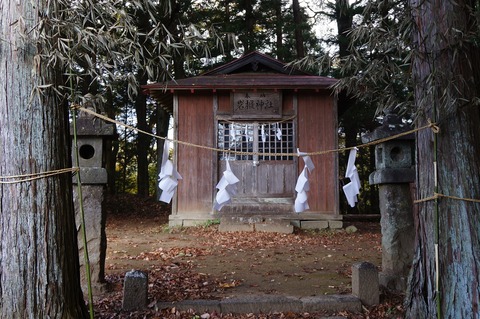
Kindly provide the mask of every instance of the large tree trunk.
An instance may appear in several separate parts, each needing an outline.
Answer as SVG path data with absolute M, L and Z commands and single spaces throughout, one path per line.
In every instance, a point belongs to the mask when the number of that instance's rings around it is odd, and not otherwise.
M 148 152 L 150 145 L 151 137 L 140 132 L 137 136 L 137 195 L 143 197 L 149 196 L 149 172 L 148 168 L 149 164 L 148 159 Z M 150 131 L 147 121 L 147 111 L 146 96 L 142 94 L 138 94 L 135 101 L 135 105 L 137 118 L 137 125 L 138 129 L 148 132 Z M 144 79 L 139 81 L 141 85 L 147 84 L 146 77 Z
M 284 58 L 283 37 L 283 26 L 282 5 L 282 1 L 280 0 L 275 0 L 274 2 L 275 20 L 275 51 L 277 55 L 277 59 L 282 60 L 283 62 Z
M 145 197 L 149 195 L 149 172 L 148 168 L 149 164 L 148 157 L 148 152 L 152 138 L 144 133 L 138 133 L 137 138 L 137 195 L 141 197 Z M 147 112 L 147 100 L 146 95 L 139 93 L 136 97 L 135 102 L 135 106 L 137 121 L 137 127 L 140 131 L 150 132 L 150 128 L 148 127 Z M 139 32 L 139 42 L 146 48 L 146 52 L 151 52 L 151 40 L 146 36 L 150 27 L 148 13 L 142 10 L 138 10 L 136 13 L 137 24 Z M 140 86 L 147 84 L 149 78 L 145 70 L 138 70 L 137 78 Z M 148 53 L 146 57 L 150 57 Z
M 0 184 L 0 318 L 83 318 L 87 315 L 80 286 L 77 237 L 72 199 L 72 187 L 71 174 L 61 174 L 36 180 L 9 184 Z M 30 1 L 0 1 L 0 33 L 2 38 L 0 48 L 0 81 L 1 85 L 0 104 L 0 176 L 8 176 L 43 172 L 70 167 L 70 161 L 67 108 L 48 88 L 41 96 L 35 93 L 35 85 L 59 83 L 60 74 L 47 70 L 35 57 L 39 48 L 33 36 L 39 32 L 39 13 L 49 12 L 46 7 L 47 1 L 36 1 L 34 6 Z
M 474 105 L 473 98 L 478 97 L 480 85 L 478 80 L 480 51 L 466 38 L 476 31 L 476 22 L 474 18 L 474 1 L 431 0 L 423 1 L 410 0 L 415 25 L 414 36 L 414 47 L 416 54 L 414 58 L 413 71 L 418 118 L 417 126 L 424 126 L 429 119 L 438 123 L 440 130 L 434 144 L 434 135 L 431 130 L 420 131 L 417 135 L 417 163 L 418 175 L 417 186 L 419 199 L 431 197 L 435 190 L 435 155 L 437 156 L 438 178 L 438 193 L 455 197 L 480 199 L 479 166 L 480 117 L 478 105 Z M 419 203 L 419 212 L 416 218 L 416 249 L 406 302 L 407 318 L 480 318 L 479 298 L 480 294 L 480 204 L 462 200 L 440 197 L 437 204 L 434 200 Z M 435 258 L 438 235 L 438 264 Z
M 254 42 L 255 34 L 254 29 L 255 23 L 254 10 L 254 6 L 255 0 L 243 0 L 241 3 L 243 4 L 243 8 L 245 11 L 245 27 L 244 34 L 242 37 L 244 48 L 244 54 L 254 51 L 256 48 Z
M 114 135 L 112 139 L 108 139 L 104 141 L 105 145 L 105 167 L 107 171 L 108 180 L 107 183 L 107 193 L 112 195 L 116 193 L 116 176 L 117 156 L 119 149 L 119 145 L 117 129 L 116 124 L 113 124 L 115 128 L 114 129 Z M 110 118 L 115 118 L 116 113 L 113 104 L 113 96 L 112 92 L 109 88 L 105 94 L 106 101 L 104 104 L 106 115 Z
M 301 58 L 305 57 L 305 51 L 303 35 L 302 30 L 303 19 L 302 14 L 300 8 L 299 0 L 293 0 L 292 2 L 293 16 L 295 29 L 294 34 L 295 32 L 295 45 L 297 57 L 297 59 L 301 59 Z
M 230 24 L 231 18 L 231 12 L 230 8 L 232 0 L 227 0 L 225 1 L 224 2 L 224 8 L 223 22 L 225 26 L 224 28 L 228 31 L 230 31 L 228 25 Z M 225 51 L 225 53 L 224 51 L 226 61 L 231 61 L 233 58 L 231 51 L 232 51 L 234 47 L 232 44 L 231 40 L 227 36 L 224 41 Z
M 345 57 L 350 54 L 349 48 L 350 42 L 350 37 L 348 34 L 352 27 L 354 13 L 351 6 L 347 0 L 335 0 L 335 13 L 337 25 L 338 34 L 339 58 Z

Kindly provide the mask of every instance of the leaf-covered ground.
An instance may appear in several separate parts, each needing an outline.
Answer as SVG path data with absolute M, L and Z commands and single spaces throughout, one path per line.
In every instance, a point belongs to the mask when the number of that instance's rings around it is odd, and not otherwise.
M 172 309 L 156 309 L 156 301 L 174 301 L 200 299 L 218 299 L 247 294 L 276 294 L 298 296 L 351 293 L 351 265 L 358 261 L 369 261 L 380 267 L 381 261 L 381 238 L 379 225 L 374 223 L 357 223 L 358 232 L 352 233 L 344 231 L 306 231 L 296 230 L 294 234 L 288 234 L 239 232 L 225 233 L 218 232 L 216 224 L 172 230 L 167 227 L 169 207 L 149 199 L 139 199 L 133 196 L 117 196 L 108 198 L 107 209 L 107 236 L 108 240 L 105 293 L 95 296 L 95 318 L 295 318 L 321 318 L 327 316 L 336 316 L 348 318 L 402 318 L 402 296 L 386 293 L 381 294 L 381 304 L 371 308 L 364 308 L 362 313 L 283 313 L 234 315 L 230 314 L 202 313 Z M 125 273 L 132 269 L 139 269 L 149 274 L 149 305 L 146 311 L 132 312 L 122 312 L 122 286 Z

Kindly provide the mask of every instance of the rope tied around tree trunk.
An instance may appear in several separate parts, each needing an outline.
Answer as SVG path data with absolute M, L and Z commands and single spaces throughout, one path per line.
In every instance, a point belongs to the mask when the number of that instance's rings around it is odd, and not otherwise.
M 76 174 L 80 169 L 77 167 L 73 167 L 71 168 L 66 168 L 54 170 L 43 172 L 27 174 L 18 175 L 4 176 L 0 176 L 0 184 L 13 184 L 27 182 L 41 179 L 62 174 L 69 173 Z

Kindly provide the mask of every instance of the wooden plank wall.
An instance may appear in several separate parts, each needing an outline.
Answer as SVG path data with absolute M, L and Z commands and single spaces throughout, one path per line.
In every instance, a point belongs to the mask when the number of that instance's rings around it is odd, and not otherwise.
M 335 101 L 329 93 L 321 92 L 306 91 L 298 93 L 297 117 L 298 131 L 297 140 L 300 150 L 304 152 L 311 152 L 335 149 L 337 148 L 337 113 Z M 338 214 L 338 153 L 331 153 L 326 155 L 319 155 L 311 157 L 315 165 L 315 169 L 309 177 L 310 185 L 310 190 L 308 194 L 308 201 L 310 208 L 309 212 L 317 212 Z M 298 164 L 300 173 L 304 166 L 303 160 L 299 159 Z
M 215 158 L 216 152 L 190 146 L 179 145 L 177 152 L 178 170 L 184 179 L 179 182 L 177 193 L 177 212 L 199 213 L 212 212 L 212 199 L 214 186 L 214 166 L 216 162 Z M 188 93 L 180 92 L 179 99 L 177 135 L 180 141 L 211 147 L 215 147 L 215 131 L 213 125 L 213 98 L 211 92 L 200 92 Z
M 230 93 L 229 91 L 219 91 L 218 93 L 217 91 L 218 103 L 218 107 L 217 114 L 230 114 L 232 110 L 231 102 Z
M 177 149 L 178 170 L 183 177 L 179 184 L 177 192 L 177 213 L 210 213 L 212 209 L 212 201 L 217 174 L 215 170 L 217 152 L 187 146 L 179 145 Z M 337 118 L 336 105 L 332 96 L 324 92 L 302 91 L 298 93 L 297 112 L 297 144 L 301 151 L 312 152 L 337 148 Z M 196 92 L 179 94 L 179 106 L 177 120 L 177 136 L 179 140 L 195 144 L 215 147 L 216 131 L 214 127 L 213 97 L 211 92 Z M 313 156 L 312 159 L 316 167 L 310 177 L 310 187 L 309 198 L 310 212 L 338 214 L 338 153 Z M 219 113 L 228 113 L 229 94 L 218 94 Z M 284 110 L 287 114 L 293 111 L 294 105 L 291 94 L 285 94 L 284 99 Z M 302 160 L 298 160 L 298 173 L 302 170 L 304 165 Z

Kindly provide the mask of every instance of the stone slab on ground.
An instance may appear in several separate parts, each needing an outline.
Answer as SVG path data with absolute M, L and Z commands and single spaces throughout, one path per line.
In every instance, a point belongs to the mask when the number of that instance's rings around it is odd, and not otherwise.
M 232 223 L 223 223 L 221 222 L 218 229 L 221 232 L 229 232 L 242 231 L 253 232 L 254 230 L 254 225 L 252 224 L 248 224 L 236 223 L 238 224 Z
M 249 218 L 245 217 L 224 217 L 220 218 L 219 232 L 249 231 L 273 232 L 289 234 L 293 233 L 294 229 L 293 225 L 287 220 L 277 218 L 273 218 L 266 216 L 254 216 Z
M 343 221 L 337 220 L 336 222 L 335 220 L 331 220 L 327 223 L 329 224 L 329 228 L 332 229 L 339 229 L 343 228 Z
M 248 295 L 250 296 L 236 297 L 227 299 L 223 299 L 220 303 L 222 313 L 260 313 L 283 312 L 301 312 L 303 307 L 302 302 L 297 298 L 293 297 L 269 295 Z
M 275 232 L 280 233 L 289 234 L 293 233 L 294 229 L 293 224 L 292 226 L 289 222 L 283 221 L 275 221 L 277 222 L 261 223 L 256 223 L 255 225 L 255 229 L 256 231 L 265 232 Z
M 186 300 L 178 302 L 160 302 L 156 304 L 157 309 L 174 308 L 180 311 L 187 311 L 193 309 L 196 313 L 200 313 L 211 312 L 221 313 L 220 300 L 208 300 L 201 299 L 197 300 Z
M 301 221 L 300 226 L 303 229 L 325 229 L 329 227 L 329 222 L 326 220 L 320 220 L 316 221 Z
M 198 226 L 205 225 L 206 221 L 207 220 L 199 219 L 185 219 L 184 221 L 183 219 L 183 224 L 180 226 L 187 227 L 193 227 Z
M 335 312 L 342 311 L 357 312 L 361 312 L 361 301 L 353 295 L 332 295 L 308 297 L 295 297 L 276 295 L 249 295 L 220 300 L 189 300 L 177 302 L 160 302 L 156 305 L 158 309 L 172 308 L 174 307 L 179 310 L 187 310 L 191 309 L 198 313 L 204 312 L 231 313 L 241 314 L 242 313 L 261 313 L 284 312 L 294 312 L 298 313 L 305 312 L 318 312 L 322 311 Z
M 352 295 L 327 295 L 323 296 L 315 296 L 303 297 L 300 299 L 303 304 L 303 312 L 316 312 L 326 310 L 338 312 L 347 310 L 353 312 L 360 312 L 362 309 L 361 301 L 356 297 Z

